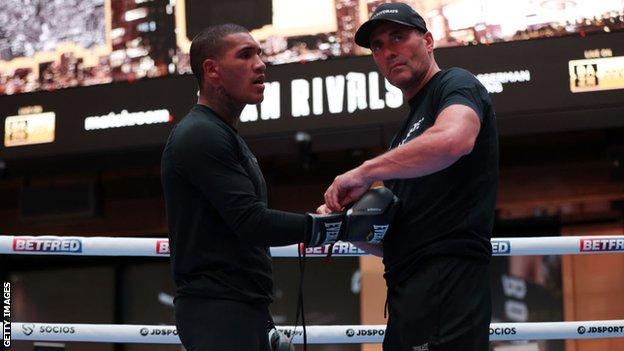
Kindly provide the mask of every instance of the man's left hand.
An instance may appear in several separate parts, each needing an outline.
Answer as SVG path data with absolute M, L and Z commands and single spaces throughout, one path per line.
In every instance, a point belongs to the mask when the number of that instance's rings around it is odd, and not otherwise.
M 345 206 L 359 199 L 370 187 L 373 181 L 369 180 L 364 177 L 360 168 L 356 168 L 338 176 L 334 179 L 333 183 L 329 186 L 324 195 L 326 206 L 332 211 L 342 211 Z

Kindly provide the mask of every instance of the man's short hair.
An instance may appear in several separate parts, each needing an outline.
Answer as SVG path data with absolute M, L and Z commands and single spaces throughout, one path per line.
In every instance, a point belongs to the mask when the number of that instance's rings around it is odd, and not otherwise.
M 225 43 L 224 38 L 229 35 L 236 33 L 249 33 L 248 29 L 238 24 L 226 23 L 207 27 L 194 37 L 190 49 L 190 56 L 191 68 L 198 81 L 200 88 L 201 88 L 203 80 L 203 62 L 208 58 L 218 58 L 223 54 L 225 47 Z

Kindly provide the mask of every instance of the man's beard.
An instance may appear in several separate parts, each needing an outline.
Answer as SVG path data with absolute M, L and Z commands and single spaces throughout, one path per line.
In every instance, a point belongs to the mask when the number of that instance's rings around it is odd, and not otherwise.
M 414 86 L 419 84 L 423 80 L 427 73 L 428 72 L 424 71 L 419 74 L 417 74 L 418 72 L 411 71 L 412 75 L 409 79 L 403 80 L 400 82 L 396 82 L 395 86 L 402 90 L 408 90 Z

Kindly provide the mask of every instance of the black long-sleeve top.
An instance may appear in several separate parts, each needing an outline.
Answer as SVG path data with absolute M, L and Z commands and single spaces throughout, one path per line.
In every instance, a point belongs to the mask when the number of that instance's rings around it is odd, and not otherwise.
M 272 270 L 270 253 L 268 247 L 292 244 L 303 241 L 306 220 L 303 215 L 268 209 L 266 185 L 256 159 L 235 129 L 221 119 L 214 111 L 203 105 L 196 105 L 174 128 L 169 137 L 162 156 L 162 178 L 168 221 L 172 269 L 178 296 L 189 295 L 221 299 L 228 299 L 267 304 L 272 301 Z

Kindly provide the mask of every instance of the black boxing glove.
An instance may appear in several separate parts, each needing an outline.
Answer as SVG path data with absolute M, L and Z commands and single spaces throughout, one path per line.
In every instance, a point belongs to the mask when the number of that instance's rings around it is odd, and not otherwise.
M 395 214 L 398 209 L 399 200 L 387 187 L 377 187 L 369 190 L 346 211 L 346 226 L 344 236 L 340 240 L 352 242 L 367 242 L 372 244 L 376 244 L 381 242 L 389 229 Z
M 345 233 L 345 213 L 337 212 L 339 213 L 320 214 L 306 213 L 307 219 L 306 235 L 307 241 L 306 246 L 309 247 L 321 246 L 334 243 L 339 240 L 343 240 Z

